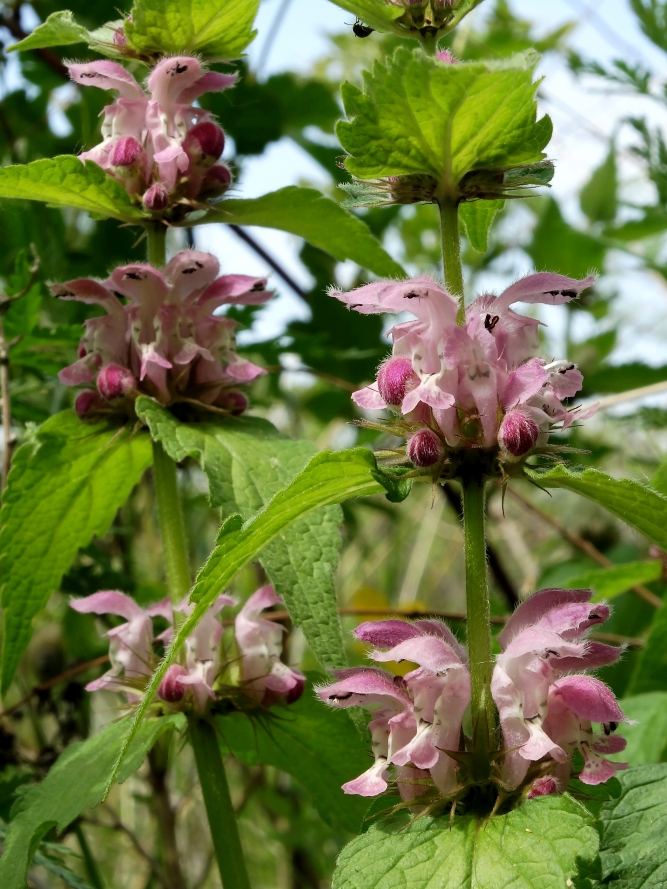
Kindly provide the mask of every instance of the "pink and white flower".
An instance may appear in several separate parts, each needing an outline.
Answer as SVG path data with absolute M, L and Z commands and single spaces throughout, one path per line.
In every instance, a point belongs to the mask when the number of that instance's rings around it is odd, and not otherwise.
M 346 793 L 374 796 L 386 790 L 390 766 L 395 766 L 397 784 L 403 800 L 409 801 L 423 794 L 432 782 L 445 795 L 456 788 L 457 762 L 444 751 L 459 751 L 462 718 L 470 699 L 470 681 L 465 650 L 442 621 L 426 620 L 411 623 L 395 620 L 362 623 L 354 632 L 358 639 L 376 646 L 369 656 L 378 663 L 409 661 L 419 666 L 404 677 L 396 677 L 377 668 L 358 668 L 334 672 L 338 682 L 318 689 L 320 698 L 331 706 L 342 707 L 356 706 L 373 707 L 373 718 L 369 726 L 373 738 L 374 764 L 366 773 L 343 787 Z
M 131 195 L 143 196 L 143 206 L 149 210 L 161 213 L 170 203 L 188 203 L 198 198 L 214 197 L 224 192 L 231 183 L 231 175 L 226 165 L 217 163 L 224 148 L 224 133 L 214 122 L 212 114 L 193 104 L 202 94 L 232 87 L 237 76 L 203 71 L 200 61 L 192 57 L 170 57 L 162 60 L 152 71 L 147 82 L 147 94 L 123 65 L 107 60 L 68 64 L 70 76 L 77 83 L 115 91 L 118 95 L 114 103 L 103 108 L 102 143 L 80 155 L 81 159 L 93 161 L 121 182 Z
M 502 779 L 509 788 L 517 788 L 526 776 L 530 763 L 549 757 L 560 764 L 555 770 L 555 779 L 566 786 L 574 749 L 586 750 L 586 761 L 592 763 L 580 776 L 583 783 L 600 783 L 621 766 L 600 764 L 599 755 L 605 752 L 619 752 L 626 745 L 622 739 L 593 736 L 590 723 L 598 721 L 615 726 L 625 719 L 612 692 L 598 680 L 580 673 L 614 663 L 622 653 L 622 649 L 587 640 L 587 630 L 609 618 L 609 608 L 605 603 L 590 604 L 591 590 L 570 590 L 548 589 L 536 593 L 519 606 L 498 638 L 503 651 L 497 658 L 491 685 L 493 697 L 499 711 L 505 751 L 502 768 Z
M 440 284 L 427 276 L 401 282 L 378 281 L 347 293 L 332 289 L 330 294 L 361 314 L 409 312 L 416 319 L 396 324 L 390 332 L 393 340 L 393 354 L 380 366 L 376 382 L 351 396 L 357 405 L 368 410 L 390 409 L 403 415 L 417 433 L 421 427 L 440 437 L 442 445 L 451 449 L 467 446 L 499 449 L 506 460 L 515 460 L 546 443 L 550 431 L 567 428 L 576 419 L 584 419 L 595 413 L 595 407 L 577 413 L 563 406 L 563 399 L 571 397 L 581 388 L 583 378 L 574 365 L 564 361 L 547 362 L 539 358 L 538 320 L 518 315 L 512 308 L 515 302 L 554 304 L 566 303 L 595 282 L 593 276 L 580 281 L 554 274 L 540 273 L 521 279 L 498 296 L 481 296 L 468 307 L 464 326 L 456 325 L 458 303 Z
M 142 393 L 151 395 L 166 405 L 184 395 L 240 414 L 246 405 L 236 390 L 265 372 L 237 355 L 234 331 L 238 323 L 216 313 L 223 305 L 261 305 L 273 295 L 266 289 L 266 279 L 237 275 L 219 276 L 219 263 L 213 255 L 187 249 L 177 254 L 161 271 L 147 264 L 137 263 L 116 268 L 105 282 L 81 278 L 51 288 L 54 296 L 103 306 L 107 315 L 86 321 L 77 361 L 60 372 L 59 379 L 66 385 L 77 386 L 95 381 L 108 411 L 117 399 Z M 99 401 L 92 401 L 90 410 L 100 409 Z

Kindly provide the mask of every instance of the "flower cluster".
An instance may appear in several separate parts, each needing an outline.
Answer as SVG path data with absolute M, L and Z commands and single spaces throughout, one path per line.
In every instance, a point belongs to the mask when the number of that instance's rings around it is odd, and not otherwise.
M 233 696 L 234 690 L 239 690 L 254 705 L 268 706 L 281 701 L 292 703 L 302 694 L 305 676 L 281 662 L 283 628 L 274 622 L 261 617 L 260 611 L 282 602 L 271 586 L 264 586 L 251 596 L 237 614 L 234 623 L 234 645 L 236 652 L 227 656 L 223 646 L 223 626 L 217 618 L 222 609 L 236 605 L 235 599 L 227 595 L 220 595 L 186 640 L 181 662 L 170 666 L 158 690 L 158 696 L 165 702 L 178 708 L 190 706 L 203 713 L 212 699 Z M 89 692 L 102 689 L 125 692 L 130 702 L 138 701 L 157 663 L 153 650 L 154 643 L 168 644 L 173 637 L 174 614 L 168 598 L 146 609 L 121 592 L 103 591 L 69 603 L 79 613 L 108 614 L 124 618 L 125 622 L 109 631 L 111 669 L 101 677 L 85 686 Z M 161 633 L 155 636 L 152 619 L 157 616 L 165 619 L 169 626 Z M 185 601 L 176 610 L 188 617 L 194 607 Z
M 103 307 L 107 315 L 86 320 L 77 361 L 60 372 L 59 378 L 64 385 L 75 386 L 96 382 L 97 390 L 88 389 L 77 396 L 76 409 L 82 417 L 109 411 L 131 412 L 131 401 L 140 393 L 148 394 L 166 405 L 181 399 L 192 399 L 236 414 L 244 411 L 248 402 L 238 386 L 253 380 L 265 371 L 237 355 L 234 331 L 238 323 L 216 313 L 222 305 L 261 305 L 273 295 L 266 288 L 266 279 L 237 275 L 218 276 L 219 264 L 215 256 L 190 250 L 179 252 L 161 272 L 146 263 L 117 267 L 107 280 L 80 279 L 52 287 L 52 293 L 58 298 L 73 299 Z
M 539 795 L 565 789 L 571 773 L 573 752 L 577 750 L 583 755 L 585 765 L 579 776 L 582 782 L 591 785 L 603 783 L 628 765 L 606 760 L 603 755 L 621 752 L 626 747 L 626 740 L 613 734 L 619 723 L 626 720 L 612 691 L 599 680 L 583 673 L 616 662 L 623 649 L 586 639 L 587 630 L 609 618 L 609 607 L 603 603 L 590 604 L 591 590 L 546 589 L 536 593 L 519 606 L 499 636 L 502 652 L 497 659 L 492 678 L 492 694 L 499 711 L 505 752 L 500 779 L 507 788 L 514 789 L 524 781 L 532 762 L 543 761 L 550 774 L 542 776 L 529 795 Z M 592 723 L 601 723 L 602 732 L 594 732 Z
M 213 121 L 212 114 L 193 104 L 202 94 L 234 86 L 237 76 L 203 71 L 199 60 L 191 57 L 171 57 L 163 60 L 152 71 L 147 81 L 148 95 L 124 67 L 112 61 L 99 61 L 67 65 L 71 76 L 76 83 L 118 92 L 114 104 L 104 107 L 101 144 L 80 155 L 81 159 L 93 161 L 122 183 L 130 195 L 136 196 L 146 210 L 159 214 L 178 204 L 191 210 L 194 203 L 221 196 L 231 185 L 232 177 L 228 167 L 218 162 L 225 145 L 224 133 Z
M 442 286 L 427 276 L 401 282 L 379 281 L 346 293 L 333 289 L 330 294 L 362 314 L 410 312 L 417 319 L 395 325 L 390 332 L 393 339 L 393 354 L 380 366 L 376 382 L 352 396 L 360 407 L 372 410 L 388 408 L 403 416 L 408 437 L 407 455 L 417 467 L 440 465 L 452 450 L 464 447 L 499 449 L 502 458 L 510 462 L 526 456 L 534 447 L 545 445 L 551 430 L 568 428 L 574 420 L 590 417 L 597 407 L 585 411 L 567 409 L 562 402 L 581 389 L 583 378 L 576 366 L 563 360 L 548 362 L 539 357 L 538 321 L 515 313 L 511 307 L 515 302 L 555 304 L 567 303 L 595 281 L 592 277 L 579 281 L 555 274 L 541 273 L 521 279 L 498 296 L 481 295 L 466 310 L 465 326 L 457 325 L 458 302 Z
M 318 688 L 318 694 L 324 702 L 334 707 L 364 706 L 374 708 L 370 728 L 375 762 L 368 771 L 342 787 L 346 793 L 372 797 L 386 790 L 390 766 L 394 766 L 399 793 L 405 802 L 425 794 L 433 783 L 443 795 L 454 791 L 457 781 L 457 762 L 444 751 L 459 751 L 462 718 L 470 699 L 470 682 L 466 652 L 443 622 L 436 620 L 420 620 L 412 623 L 396 620 L 362 623 L 355 632 L 358 639 L 376 646 L 369 656 L 377 662 L 410 661 L 418 667 L 403 677 L 397 677 L 379 668 L 363 667 L 335 671 L 336 683 Z

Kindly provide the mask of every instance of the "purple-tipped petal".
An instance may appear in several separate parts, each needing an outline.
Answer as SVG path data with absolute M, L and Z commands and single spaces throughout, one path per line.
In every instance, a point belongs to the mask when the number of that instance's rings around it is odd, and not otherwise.
M 606 723 L 615 723 L 628 721 L 623 713 L 613 692 L 601 681 L 593 677 L 582 675 L 564 677 L 557 681 L 554 685 L 567 707 L 579 717 L 593 722 Z
M 589 589 L 568 590 L 564 589 L 549 588 L 535 593 L 519 605 L 498 637 L 499 642 L 504 649 L 514 637 L 525 628 L 535 623 L 542 617 L 558 606 L 572 602 L 589 602 L 593 592 Z
M 379 647 L 391 648 L 413 637 L 422 635 L 420 628 L 403 620 L 393 619 L 389 620 L 369 621 L 360 624 L 353 632 L 359 641 L 366 642 Z

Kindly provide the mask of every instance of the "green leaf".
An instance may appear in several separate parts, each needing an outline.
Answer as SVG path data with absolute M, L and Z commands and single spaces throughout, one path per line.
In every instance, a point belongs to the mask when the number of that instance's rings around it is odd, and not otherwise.
M 281 434 L 267 421 L 251 417 L 233 418 L 190 425 L 181 423 L 152 399 L 141 397 L 136 404 L 137 414 L 147 422 L 154 438 L 161 442 L 169 455 L 178 462 L 189 455 L 197 458 L 208 478 L 211 504 L 223 508 L 223 519 L 234 513 L 240 513 L 245 521 L 267 504 L 272 497 L 301 471 L 315 451 L 314 445 L 306 441 L 295 441 Z M 329 506 L 296 523 L 262 551 L 260 560 L 276 590 L 283 598 L 295 625 L 303 628 L 306 638 L 315 654 L 326 667 L 343 667 L 345 661 L 333 574 L 338 561 L 342 513 L 339 506 Z
M 650 40 L 667 53 L 667 4 L 662 0 L 630 0 L 632 9 L 640 21 L 642 29 Z
M 623 698 L 621 704 L 624 713 L 631 720 L 636 721 L 635 726 L 621 723 L 617 732 L 627 739 L 627 748 L 612 758 L 622 761 L 629 762 L 631 766 L 642 765 L 664 761 L 667 750 L 667 691 L 655 691 Z
M 652 624 L 650 634 L 646 645 L 639 656 L 636 668 L 627 693 L 634 695 L 649 692 L 667 690 L 667 608 L 664 604 L 657 612 Z
M 217 222 L 275 228 L 295 234 L 325 251 L 341 262 L 350 259 L 381 277 L 405 276 L 404 270 L 385 251 L 362 220 L 349 213 L 339 205 L 314 189 L 290 186 L 255 199 L 224 200 L 219 209 L 200 219 L 204 223 Z
M 503 209 L 505 201 L 501 200 L 494 201 L 481 200 L 462 203 L 459 208 L 459 218 L 464 227 L 471 246 L 479 253 L 483 254 L 487 252 L 488 246 L 488 233 L 494 218 L 499 211 Z
M 252 27 L 259 5 L 259 0 L 135 0 L 130 17 L 125 22 L 125 31 L 130 47 L 143 55 L 195 54 L 205 59 L 228 60 L 239 58 L 257 34 Z
M 537 224 L 533 232 L 533 240 L 526 248 L 536 269 L 545 269 L 576 278 L 583 278 L 593 269 L 598 269 L 602 266 L 607 248 L 601 241 L 570 226 L 563 217 L 558 203 L 550 198 L 540 198 L 539 202 L 534 202 L 530 206 L 543 208 Z
M 580 193 L 580 207 L 591 222 L 610 222 L 615 219 L 617 211 L 617 191 L 618 185 L 615 146 L 612 144 L 608 155 L 603 164 L 594 171 L 589 182 L 585 185 Z
M 657 544 L 662 549 L 667 548 L 667 498 L 649 487 L 631 479 L 616 479 L 596 469 L 587 469 L 569 468 L 563 465 L 558 465 L 548 470 L 527 470 L 527 475 L 542 487 L 567 489 L 597 503 Z
M 55 206 L 67 206 L 86 211 L 98 217 L 111 217 L 125 221 L 137 221 L 143 219 L 143 214 L 133 203 L 121 183 L 109 176 L 96 164 L 91 161 L 82 162 L 77 156 L 61 155 L 53 158 L 38 160 L 26 165 L 14 165 L 0 168 L 0 198 L 7 198 L 43 201 Z
M 450 831 L 448 818 L 422 818 L 409 826 L 407 816 L 379 822 L 349 844 L 340 854 L 331 889 L 437 889 L 565 889 L 577 872 L 577 858 L 588 862 L 595 857 L 598 847 L 598 836 L 591 817 L 583 807 L 566 796 L 529 801 L 508 814 L 483 822 L 472 816 L 456 818 Z
M 446 65 L 418 50 L 412 52 L 401 46 L 385 64 L 375 63 L 372 74 L 365 73 L 363 92 L 348 83 L 342 87 L 342 97 L 349 122 L 339 122 L 337 131 L 341 144 L 350 155 L 345 164 L 352 174 L 361 179 L 373 179 L 410 174 L 428 174 L 437 181 L 439 189 L 453 199 L 459 195 L 459 184 L 465 175 L 474 170 L 530 163 L 541 160 L 552 131 L 551 121 L 546 116 L 537 123 L 536 87 L 531 78 L 537 55 L 530 53 L 501 62 Z
M 369 26 L 380 32 L 389 31 L 405 36 L 409 36 L 404 29 L 392 24 L 403 15 L 405 10 L 399 6 L 391 6 L 383 0 L 331 0 L 334 4 L 352 13 Z
M 640 766 L 618 774 L 622 788 L 622 796 L 605 804 L 601 811 L 602 830 L 601 855 L 604 886 L 622 889 L 663 889 L 667 883 L 667 845 L 664 838 L 667 833 L 667 764 Z
M 257 557 L 261 550 L 300 519 L 322 507 L 336 504 L 353 497 L 362 497 L 385 492 L 385 488 L 375 479 L 377 464 L 371 452 L 360 447 L 352 450 L 335 452 L 325 451 L 317 454 L 291 484 L 274 496 L 267 506 L 244 524 L 240 515 L 229 516 L 221 527 L 215 548 L 198 574 L 190 598 L 196 605 L 188 619 L 182 624 L 168 652 L 153 676 L 135 716 L 133 732 L 137 729 L 166 671 L 187 638 L 220 592 L 224 590 L 240 569 Z M 117 766 L 123 761 L 124 749 L 120 754 Z
M 568 579 L 566 586 L 573 589 L 592 588 L 594 592 L 593 602 L 613 598 L 625 592 L 634 586 L 651 582 L 660 579 L 663 569 L 662 562 L 658 560 L 625 563 L 608 568 L 595 569 Z
M 88 807 L 97 805 L 102 799 L 109 774 L 128 733 L 130 721 L 126 718 L 107 725 L 99 734 L 83 742 L 70 745 L 58 760 L 42 783 L 28 790 L 15 805 L 7 832 L 4 852 L 0 860 L 0 885 L 5 889 L 24 889 L 32 854 L 41 838 L 53 827 L 59 834 Z M 138 768 L 159 736 L 169 729 L 182 730 L 186 721 L 181 713 L 167 717 L 145 720 L 132 743 L 116 779 L 122 783 Z
M 249 766 L 261 763 L 278 768 L 301 782 L 311 795 L 314 804 L 326 822 L 355 833 L 359 831 L 368 806 L 368 799 L 344 794 L 340 786 L 368 769 L 368 750 L 362 737 L 347 715 L 333 712 L 317 699 L 310 681 L 301 698 L 289 707 L 271 709 L 264 720 L 252 719 L 247 713 L 231 713 L 217 718 L 216 723 L 225 745 L 240 761 Z
M 26 38 L 8 47 L 7 52 L 32 50 L 40 48 L 69 45 L 89 41 L 90 37 L 88 30 L 76 22 L 71 11 L 67 10 L 62 10 L 49 15 L 45 22 L 36 27 Z
M 62 880 L 69 889 L 92 889 L 89 883 L 85 882 L 58 858 L 52 855 L 37 851 L 33 857 L 34 864 L 41 866 L 50 873 Z
M 590 394 L 615 394 L 667 381 L 667 366 L 649 366 L 639 362 L 634 362 L 626 364 L 600 367 L 591 373 L 587 373 L 585 377 L 585 393 Z
M 82 423 L 73 411 L 67 411 L 53 417 L 42 426 L 34 439 L 21 446 L 15 454 L 0 514 L 0 574 L 2 578 L 4 616 L 2 658 L 2 689 L 8 688 L 23 652 L 32 634 L 32 618 L 43 608 L 79 549 L 88 545 L 94 535 L 102 536 L 152 460 L 150 438 L 144 432 L 133 436 L 129 428 L 119 429 L 106 425 L 92 426 Z

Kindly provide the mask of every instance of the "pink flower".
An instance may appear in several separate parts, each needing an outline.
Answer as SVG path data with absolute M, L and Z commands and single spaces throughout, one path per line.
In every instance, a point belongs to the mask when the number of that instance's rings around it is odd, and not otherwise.
M 497 297 L 487 295 L 477 298 L 467 309 L 465 327 L 456 325 L 457 301 L 439 284 L 427 276 L 403 282 L 374 282 L 348 293 L 332 290 L 330 294 L 362 314 L 410 312 L 416 319 L 395 325 L 390 332 L 393 339 L 393 355 L 380 366 L 376 383 L 354 394 L 352 399 L 362 408 L 373 410 L 389 408 L 402 414 L 416 434 L 421 427 L 441 434 L 449 448 L 468 446 L 499 449 L 506 460 L 515 460 L 546 443 L 549 434 L 554 428 L 566 429 L 576 418 L 583 419 L 595 413 L 595 407 L 579 414 L 563 406 L 562 399 L 572 397 L 581 387 L 583 378 L 575 366 L 561 360 L 548 364 L 539 358 L 538 321 L 516 314 L 511 307 L 516 302 L 555 304 L 566 303 L 595 281 L 592 277 L 579 281 L 555 274 L 539 273 L 520 280 Z
M 281 699 L 290 704 L 299 698 L 305 685 L 305 676 L 280 661 L 284 629 L 281 625 L 260 616 L 262 610 L 283 602 L 272 586 L 265 586 L 256 591 L 246 602 L 235 619 L 235 638 L 242 657 L 242 676 L 244 692 L 266 706 Z
M 204 712 L 210 699 L 215 699 L 214 685 L 220 669 L 221 660 L 220 649 L 223 630 L 222 624 L 216 619 L 223 607 L 230 607 L 236 604 L 236 600 L 228 595 L 220 595 L 213 604 L 205 613 L 195 628 L 185 640 L 185 673 L 179 672 L 177 676 L 172 676 L 169 685 L 163 689 L 168 694 L 172 687 L 176 690 L 179 685 L 190 688 L 193 694 L 195 709 L 199 712 Z M 177 610 L 189 616 L 195 608 L 194 604 L 189 604 L 185 599 Z
M 177 254 L 161 272 L 146 263 L 116 268 L 105 282 L 81 279 L 51 288 L 55 296 L 103 306 L 108 315 L 86 321 L 77 361 L 59 373 L 59 379 L 66 385 L 81 385 L 96 380 L 100 394 L 110 400 L 143 393 L 153 396 L 166 405 L 185 396 L 210 404 L 217 404 L 237 414 L 244 401 L 237 388 L 265 372 L 237 355 L 234 331 L 237 323 L 216 313 L 222 305 L 260 305 L 273 295 L 266 288 L 266 280 L 238 275 L 218 277 L 219 264 L 213 255 L 187 250 Z
M 129 701 L 138 700 L 137 686 L 141 687 L 153 671 L 154 663 L 152 645 L 155 640 L 153 636 L 152 617 L 161 616 L 173 623 L 170 599 L 165 599 L 144 610 L 132 599 L 119 591 L 102 591 L 81 599 L 70 601 L 71 607 L 79 613 L 110 614 L 125 618 L 126 622 L 106 632 L 110 640 L 110 652 L 111 669 L 101 677 L 85 686 L 87 691 L 104 689 L 126 692 Z
M 456 785 L 457 763 L 444 752 L 459 750 L 462 718 L 470 698 L 470 681 L 465 650 L 441 621 L 431 620 L 410 623 L 395 620 L 363 623 L 354 631 L 358 639 L 376 646 L 369 656 L 379 662 L 408 660 L 419 666 L 401 679 L 376 668 L 362 668 L 334 672 L 339 682 L 318 689 L 319 696 L 332 706 L 353 706 L 378 707 L 369 726 L 372 734 L 375 763 L 368 772 L 343 787 L 346 792 L 372 796 L 386 789 L 390 765 L 395 766 L 398 786 L 403 799 L 411 800 L 425 792 L 428 777 L 443 794 L 450 793 Z
M 113 104 L 105 107 L 101 144 L 79 156 L 84 160 L 92 160 L 124 184 L 130 194 L 144 194 L 143 202 L 147 208 L 155 212 L 166 209 L 165 193 L 171 203 L 188 203 L 196 199 L 203 187 L 210 167 L 220 156 L 224 147 L 224 134 L 212 121 L 212 114 L 193 104 L 203 93 L 229 88 L 234 85 L 237 76 L 202 71 L 200 61 L 191 57 L 172 57 L 161 60 L 148 77 L 148 94 L 120 64 L 108 60 L 68 65 L 70 75 L 75 82 L 118 92 L 118 97 Z M 227 188 L 231 182 L 231 176 L 227 170 Z
M 497 658 L 492 679 L 492 693 L 499 712 L 506 753 L 503 762 L 503 781 L 513 789 L 524 780 L 530 762 L 549 757 L 562 765 L 556 775 L 562 783 L 571 766 L 571 755 L 578 743 L 573 734 L 576 717 L 584 715 L 590 720 L 597 721 L 595 714 L 606 717 L 602 721 L 619 722 L 623 717 L 611 692 L 597 680 L 584 676 L 566 676 L 569 672 L 589 670 L 614 663 L 621 655 L 622 649 L 587 640 L 586 633 L 593 626 L 603 622 L 609 617 L 609 608 L 604 603 L 589 605 L 590 591 L 549 589 L 538 592 L 519 606 L 498 638 L 503 650 Z M 572 706 L 572 689 L 580 689 L 582 697 L 592 689 L 591 682 L 601 695 L 605 706 L 596 708 L 588 697 L 582 711 L 572 715 L 565 711 Z

